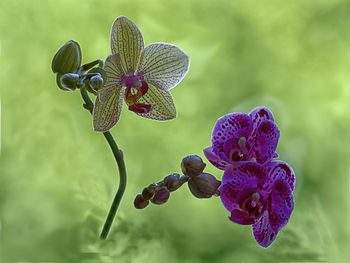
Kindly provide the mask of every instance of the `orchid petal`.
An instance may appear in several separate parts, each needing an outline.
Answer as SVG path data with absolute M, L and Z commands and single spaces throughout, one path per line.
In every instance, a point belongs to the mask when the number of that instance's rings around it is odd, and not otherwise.
M 238 209 L 234 209 L 233 211 L 232 209 L 231 215 L 229 219 L 234 222 L 238 224 L 245 225 L 250 225 L 254 223 L 255 219 L 252 217 L 250 217 L 247 211 L 243 211 Z
M 139 99 L 138 103 L 142 104 L 151 105 L 150 111 L 146 113 L 140 113 L 134 112 L 140 116 L 149 119 L 162 121 L 169 120 L 176 118 L 177 113 L 176 112 L 176 108 L 170 92 L 163 90 L 152 85 L 149 85 L 149 88 L 146 94 L 145 94 Z
M 112 128 L 119 120 L 122 109 L 123 100 L 124 94 L 124 90 L 121 86 L 117 86 L 112 92 L 106 94 L 105 102 L 101 103 L 99 98 L 96 98 L 95 105 L 93 111 L 93 126 L 95 131 L 105 132 Z
M 104 103 L 109 96 L 109 94 L 115 90 L 116 88 L 120 86 L 121 79 L 123 72 L 122 74 L 121 62 L 119 53 L 117 53 L 107 57 L 105 64 L 106 76 L 107 78 L 105 83 L 101 90 L 99 92 L 99 99 L 101 103 Z
M 126 17 L 120 15 L 114 22 L 112 26 L 111 33 L 111 48 L 112 54 L 119 53 L 123 67 L 124 73 L 129 72 L 127 73 L 133 74 L 137 68 L 140 60 L 142 50 L 144 49 L 144 42 L 142 34 L 135 24 L 130 20 Z
M 179 48 L 175 46 L 170 44 L 160 43 L 152 43 L 145 48 L 142 53 L 139 67 L 137 72 L 142 72 L 146 81 L 151 84 L 164 90 L 168 91 L 180 82 L 183 78 L 187 72 L 189 67 L 189 57 Z
M 213 152 L 223 159 L 228 161 L 226 154 L 224 152 L 224 146 L 225 142 L 232 138 L 239 138 L 243 137 L 247 139 L 251 132 L 252 132 L 253 124 L 250 118 L 247 114 L 241 113 L 233 113 L 222 116 L 217 122 L 214 127 L 212 135 L 212 142 Z
M 229 167 L 230 163 L 227 162 L 218 157 L 212 150 L 212 147 L 208 147 L 203 150 L 204 154 L 209 161 L 217 168 L 223 170 L 225 170 L 228 165 Z
M 231 212 L 235 208 L 239 207 L 239 198 L 244 192 L 252 189 L 257 187 L 261 180 L 264 180 L 265 176 L 263 167 L 259 164 L 255 162 L 240 162 L 235 165 L 230 167 L 225 170 L 222 180 L 222 186 L 220 189 L 220 197 L 223 204 L 226 209 Z
M 255 107 L 249 114 L 249 115 L 253 122 L 253 131 L 250 139 L 254 139 L 256 134 L 257 129 L 260 125 L 262 121 L 267 120 L 274 122 L 274 118 L 272 113 L 268 108 L 264 107 Z M 252 141 L 249 141 L 249 143 L 252 143 Z
M 263 120 L 265 121 L 262 121 L 257 130 L 255 139 L 254 150 L 255 156 L 258 163 L 264 163 L 271 160 L 274 156 L 277 146 L 280 133 L 280 132 L 276 124 L 271 121 L 267 120 Z
M 271 226 L 274 230 L 278 231 L 285 225 L 286 225 L 293 210 L 294 205 L 293 196 L 290 186 L 283 180 L 276 181 L 276 183 L 270 195 L 269 202 L 269 218 Z
M 274 187 L 275 183 L 279 180 L 283 180 L 284 181 L 288 184 L 292 192 L 294 189 L 295 181 L 295 177 L 294 172 L 290 166 L 286 163 L 281 161 L 272 161 L 264 166 L 266 170 L 266 172 L 268 176 L 262 188 L 265 194 L 265 195 L 269 195 Z
M 271 225 L 270 225 L 268 212 L 266 209 L 262 216 L 258 218 L 252 226 L 252 228 L 253 234 L 255 238 L 259 245 L 266 248 L 267 247 L 274 241 L 278 232 L 279 231 L 274 231 Z

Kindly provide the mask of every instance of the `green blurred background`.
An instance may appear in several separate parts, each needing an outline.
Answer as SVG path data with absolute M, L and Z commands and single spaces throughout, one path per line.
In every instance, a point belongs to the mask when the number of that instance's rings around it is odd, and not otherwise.
M 0 166 L 0 262 L 191 262 L 343 262 L 348 262 L 350 241 L 349 163 L 350 107 L 350 0 L 258 1 L 118 0 L 109 1 L 89 0 L 74 1 L 62 0 L 48 1 L 0 0 L 0 83 L 2 140 Z M 219 198 L 200 200 L 192 197 L 186 185 L 172 195 L 167 204 L 162 206 L 150 205 L 145 211 L 133 208 L 133 198 L 147 184 L 158 181 L 171 172 L 179 172 L 181 159 L 188 154 L 202 154 L 202 149 L 209 145 L 212 128 L 218 117 L 233 111 L 249 112 L 252 108 L 263 105 L 271 108 L 281 132 L 278 150 L 281 159 L 289 163 L 296 172 L 295 207 L 289 223 L 280 233 L 271 247 L 263 250 L 254 240 L 250 227 L 232 223 Z M 109 39 L 111 26 L 116 16 L 126 15 L 136 23 L 143 33 L 146 44 L 154 42 L 166 42 L 180 46 L 191 58 L 190 70 L 185 78 L 172 92 L 178 111 L 178 119 L 163 123 L 142 119 L 124 108 L 120 122 L 111 130 L 125 155 L 129 184 L 108 241 L 99 241 L 98 236 L 117 186 L 117 169 L 112 155 L 102 135 L 92 130 L 91 117 L 83 108 L 79 92 L 63 92 L 57 88 L 50 68 L 53 55 L 67 40 L 74 39 L 81 44 L 84 63 L 100 58 L 104 59 L 110 54 Z M 208 164 L 207 171 L 221 177 L 223 173 Z

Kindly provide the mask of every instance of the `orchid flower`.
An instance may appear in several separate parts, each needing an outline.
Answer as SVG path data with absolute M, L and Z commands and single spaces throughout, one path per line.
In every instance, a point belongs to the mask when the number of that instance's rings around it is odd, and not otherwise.
M 114 21 L 111 31 L 111 48 L 112 54 L 106 59 L 105 68 L 107 75 L 107 79 L 102 89 L 98 92 L 93 113 L 93 126 L 96 131 L 104 132 L 112 128 L 119 120 L 122 109 L 123 99 L 125 100 L 129 110 L 144 118 L 162 121 L 176 118 L 176 109 L 171 95 L 169 90 L 178 84 L 183 78 L 187 72 L 189 67 L 189 57 L 180 49 L 174 45 L 163 43 L 153 43 L 145 47 L 143 37 L 140 31 L 132 21 L 125 17 L 121 16 Z
M 273 159 L 278 157 L 278 155 L 275 151 L 278 143 L 279 135 L 279 130 L 277 126 L 274 122 L 273 116 L 269 109 L 262 107 L 257 107 L 250 112 L 249 115 L 244 113 L 231 113 L 219 118 L 214 127 L 212 134 L 212 146 L 204 149 L 204 153 L 207 159 L 216 167 L 222 170 L 224 170 L 232 164 L 242 161 L 255 161 L 259 163 L 265 163 Z
M 292 193 L 294 188 L 295 180 L 294 172 L 289 165 L 281 161 L 273 161 L 263 165 L 255 162 L 241 162 L 225 170 L 220 191 L 220 197 L 225 208 L 231 213 L 230 220 L 236 223 L 244 225 L 252 225 L 253 234 L 260 246 L 267 247 L 275 240 L 277 234 L 287 223 L 294 207 L 293 195 Z

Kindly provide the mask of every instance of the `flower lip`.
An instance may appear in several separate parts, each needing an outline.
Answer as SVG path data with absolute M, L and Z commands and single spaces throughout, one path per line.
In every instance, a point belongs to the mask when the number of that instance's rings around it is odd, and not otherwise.
M 259 192 L 258 193 L 257 189 L 251 188 L 252 189 L 247 189 L 242 191 L 238 199 L 238 202 L 240 206 L 241 210 L 247 212 L 247 216 L 253 219 L 255 219 L 259 217 L 266 208 L 266 203 L 263 199 Z

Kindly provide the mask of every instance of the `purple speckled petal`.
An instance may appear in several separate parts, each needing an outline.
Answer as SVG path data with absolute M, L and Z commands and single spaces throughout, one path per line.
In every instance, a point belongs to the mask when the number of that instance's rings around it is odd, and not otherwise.
M 268 211 L 266 209 L 265 211 L 261 217 L 256 220 L 252 227 L 253 234 L 256 240 L 259 245 L 266 248 L 267 247 L 274 241 L 278 232 L 279 231 L 274 231 L 270 224 L 269 219 Z
M 292 212 L 294 206 L 293 195 L 290 186 L 283 180 L 281 179 L 276 182 L 274 187 L 270 195 L 269 202 L 269 218 L 271 226 L 275 231 L 279 231 L 284 225 L 286 225 Z
M 279 158 L 279 154 L 275 152 L 273 155 L 272 159 L 278 159 Z
M 278 128 L 276 124 L 271 121 L 267 120 L 263 120 L 265 121 L 262 121 L 257 131 L 255 140 L 254 149 L 254 155 L 258 163 L 264 163 L 271 160 L 273 157 L 276 150 L 280 133 Z
M 187 72 L 189 67 L 189 57 L 179 48 L 173 45 L 164 43 L 152 43 L 145 48 L 142 53 L 139 67 L 138 71 L 143 73 L 146 81 L 164 90 L 169 90 L 179 83 L 183 78 Z
M 151 105 L 151 109 L 148 113 L 143 113 L 135 112 L 135 114 L 145 118 L 154 120 L 163 121 L 170 120 L 176 118 L 177 113 L 176 112 L 176 108 L 170 92 L 161 89 L 150 84 L 149 83 L 147 93 L 142 96 L 138 101 L 138 103 L 147 105 Z
M 119 53 L 120 55 L 123 68 L 124 72 L 134 73 L 138 65 L 140 60 L 141 54 L 144 48 L 144 42 L 143 37 L 140 31 L 137 27 L 131 20 L 123 16 L 119 16 L 114 22 L 112 26 L 111 33 L 111 48 L 112 54 Z
M 229 167 L 230 163 L 227 162 L 218 157 L 212 150 L 212 147 L 208 147 L 203 150 L 204 154 L 209 161 L 217 168 L 223 170 L 225 170 L 228 165 Z
M 250 137 L 250 141 L 247 142 L 252 143 L 252 141 L 255 137 L 257 129 L 263 120 L 270 120 L 273 122 L 274 122 L 274 118 L 271 112 L 268 108 L 264 107 L 256 107 L 256 108 L 252 110 L 249 114 L 249 117 L 252 119 L 253 123 L 253 131 Z
M 254 223 L 255 219 L 249 216 L 248 212 L 237 209 L 233 209 L 235 210 L 232 210 L 231 215 L 229 219 L 234 222 L 238 224 L 245 225 L 250 225 Z
M 239 198 L 242 192 L 247 191 L 251 191 L 252 188 L 256 188 L 261 181 L 265 179 L 265 176 L 263 167 L 257 163 L 253 162 L 240 162 L 228 168 L 225 170 L 222 180 L 222 186 L 220 189 L 220 197 L 223 204 L 226 209 L 231 212 L 234 209 L 239 207 Z
M 295 177 L 294 172 L 290 166 L 286 163 L 281 161 L 272 161 L 272 162 L 266 164 L 264 167 L 268 176 L 262 188 L 262 190 L 265 196 L 269 195 L 273 189 L 275 184 L 278 180 L 282 180 L 286 182 L 290 187 L 291 191 L 295 190 L 294 189 L 295 181 Z
M 224 116 L 219 119 L 216 123 L 213 130 L 212 137 L 212 142 L 213 152 L 226 161 L 229 161 L 224 151 L 224 145 L 227 140 L 234 138 L 238 139 L 242 137 L 248 138 L 251 133 L 253 128 L 253 124 L 251 118 L 247 114 L 241 113 L 232 113 Z

